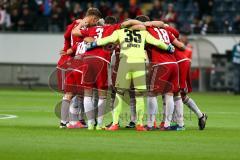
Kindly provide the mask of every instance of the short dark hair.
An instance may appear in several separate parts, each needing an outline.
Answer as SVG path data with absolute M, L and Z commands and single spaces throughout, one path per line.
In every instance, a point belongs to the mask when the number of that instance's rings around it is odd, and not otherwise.
M 134 19 L 141 21 L 141 22 L 145 22 L 150 21 L 150 18 L 148 16 L 144 15 L 140 15 L 138 16 Z
M 109 16 L 105 17 L 105 24 L 116 24 L 117 22 L 117 21 L 116 17 L 112 16 Z
M 100 19 L 101 17 L 102 19 L 102 15 L 100 11 L 96 8 L 89 8 L 86 13 L 86 16 L 95 16 Z

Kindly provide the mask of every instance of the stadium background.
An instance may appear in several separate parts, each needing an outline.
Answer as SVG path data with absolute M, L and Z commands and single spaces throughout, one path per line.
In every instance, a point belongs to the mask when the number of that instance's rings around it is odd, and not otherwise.
M 147 0 L 123 0 L 119 1 L 87 0 L 0 0 L 0 134 L 0 159 L 9 159 L 13 160 L 26 159 L 40 160 L 45 159 L 92 159 L 96 160 L 107 159 L 174 159 L 181 160 L 200 159 L 214 159 L 218 160 L 233 159 L 239 159 L 240 153 L 239 129 L 240 97 L 226 93 L 236 87 L 231 81 L 235 78 L 232 71 L 231 54 L 232 47 L 240 41 L 240 0 L 161 0 L 157 1 Z M 128 17 L 133 18 L 139 14 L 147 14 L 153 19 L 169 22 L 177 27 L 180 31 L 189 33 L 190 42 L 194 48 L 193 52 L 192 71 L 194 90 L 203 92 L 194 92 L 190 95 L 198 104 L 202 111 L 206 112 L 209 117 L 205 131 L 199 131 L 197 125 L 197 119 L 185 106 L 185 119 L 186 131 L 180 132 L 162 132 L 158 131 L 139 133 L 132 130 L 122 129 L 118 132 L 96 131 L 91 132 L 86 130 L 58 130 L 59 120 L 54 114 L 54 107 L 62 99 L 62 94 L 51 91 L 47 88 L 49 76 L 55 69 L 59 55 L 59 51 L 63 45 L 63 31 L 66 25 L 72 21 L 74 17 L 81 17 L 89 6 L 96 6 L 106 15 L 116 15 L 120 21 Z M 174 4 L 174 12 L 168 12 L 168 7 L 170 3 Z M 111 112 L 106 117 L 107 122 L 111 122 Z M 123 126 L 128 123 L 128 118 L 120 124 Z M 129 109 L 124 106 L 124 113 L 129 113 Z M 27 89 L 30 83 L 33 88 L 32 90 Z M 9 115 L 15 115 L 15 118 L 9 119 Z M 211 92 L 217 89 L 224 92 Z
M 0 85 L 14 85 L 29 84 L 43 86 L 48 85 L 48 77 L 54 69 L 57 61 L 59 57 L 58 53 L 63 45 L 63 32 L 67 24 L 68 24 L 77 17 L 83 17 L 88 7 L 98 7 L 103 14 L 103 16 L 112 15 L 116 16 L 120 22 L 127 18 L 133 18 L 141 14 L 146 14 L 150 16 L 152 20 L 162 20 L 177 27 L 182 32 L 189 33 L 190 42 L 193 46 L 192 76 L 194 89 L 199 91 L 218 90 L 233 90 L 233 73 L 228 71 L 232 69 L 231 62 L 231 49 L 240 39 L 240 10 L 236 7 L 240 5 L 240 0 L 155 0 L 151 1 L 143 0 L 131 0 L 113 1 L 97 0 L 93 1 L 63 0 L 10 0 L 1 0 L 0 5 L 0 45 L 1 43 L 0 52 L 0 72 L 4 75 L 0 80 Z

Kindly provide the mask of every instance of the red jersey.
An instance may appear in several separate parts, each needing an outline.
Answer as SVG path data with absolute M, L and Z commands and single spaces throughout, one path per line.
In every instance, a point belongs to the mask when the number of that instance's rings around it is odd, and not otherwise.
M 77 42 L 80 41 L 82 41 L 82 39 L 78 37 L 72 35 L 71 33 L 73 28 L 77 26 L 78 24 L 78 22 L 77 24 L 75 20 L 72 24 L 68 25 L 66 30 L 64 34 L 64 46 L 63 51 L 66 51 Z
M 166 30 L 171 33 L 177 38 L 179 38 L 180 33 L 179 32 L 177 29 L 171 26 L 167 26 L 166 28 L 165 26 L 165 30 Z
M 63 51 L 67 52 L 66 51 L 71 47 L 71 32 L 75 25 L 75 23 L 76 25 L 75 20 L 72 24 L 68 25 L 64 34 L 64 44 Z M 70 55 L 62 55 L 58 61 L 58 65 L 57 63 L 58 67 L 59 67 L 63 66 L 66 62 L 72 58 Z
M 71 30 L 79 24 L 75 22 L 77 21 L 74 21 L 74 22 L 67 26 L 66 30 L 64 34 L 64 46 L 63 51 L 65 51 L 65 52 L 75 44 L 81 41 L 83 41 L 83 39 L 79 37 L 75 36 L 73 36 L 71 32 L 73 31 Z M 61 66 L 73 57 L 75 55 L 64 55 L 62 56 L 61 56 L 58 62 L 58 66 Z
M 191 61 L 192 57 L 192 47 L 189 43 L 186 47 L 187 48 L 183 51 L 179 49 L 176 48 L 175 53 L 176 54 L 174 54 L 177 61 L 180 62 L 186 60 L 187 60 Z
M 151 52 L 151 59 L 150 61 L 154 63 L 161 63 L 172 62 L 176 62 L 175 56 L 166 51 L 160 49 L 154 46 L 150 46 L 150 49 L 147 50 Z M 173 42 L 175 38 L 172 34 L 164 29 L 160 28 L 152 27 L 148 27 L 147 29 L 149 33 L 157 39 L 164 41 L 167 44 L 169 44 Z
M 69 25 L 68 25 L 64 34 L 64 44 L 63 51 L 67 52 L 66 51 L 71 47 L 71 32 L 74 26 L 74 23 L 73 23 Z
M 120 28 L 121 24 L 116 24 L 114 25 L 96 26 L 90 28 L 84 29 L 86 30 L 81 30 L 81 33 L 83 37 L 93 37 L 95 39 L 103 38 L 109 36 L 116 30 Z M 98 56 L 103 58 L 107 60 L 109 63 L 110 59 L 110 51 L 107 50 L 102 47 L 98 47 L 91 50 L 85 52 L 85 54 L 90 55 Z

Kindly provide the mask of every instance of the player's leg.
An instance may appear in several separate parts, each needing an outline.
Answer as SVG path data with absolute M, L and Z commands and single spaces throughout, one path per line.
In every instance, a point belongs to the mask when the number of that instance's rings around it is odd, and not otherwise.
M 135 128 L 136 118 L 136 101 L 134 87 L 132 86 L 130 87 L 134 89 L 132 89 L 129 91 L 130 101 L 130 121 L 128 125 L 127 124 L 126 128 Z
M 128 78 L 130 73 L 129 72 L 129 64 L 126 64 L 126 60 L 124 60 L 122 59 L 119 64 L 119 67 L 116 79 L 115 86 L 116 91 L 116 95 L 114 103 L 113 116 L 113 124 L 107 129 L 114 131 L 114 130 L 118 130 L 119 126 L 119 117 L 121 113 L 123 104 L 123 96 L 126 90 L 130 88 L 131 80 L 132 79 Z
M 116 95 L 115 104 L 114 102 L 115 107 L 113 111 L 113 125 L 117 125 L 119 121 L 119 117 L 121 113 L 123 104 L 123 95 L 118 93 Z
M 79 116 L 78 115 L 80 110 L 78 104 L 77 96 L 74 96 L 71 101 L 70 103 L 69 112 L 69 116 L 70 122 L 69 120 L 70 124 L 73 124 L 79 121 L 78 117 L 79 119 Z
M 97 109 L 97 124 L 96 129 L 98 130 L 105 129 L 104 123 L 103 122 L 105 111 L 106 103 L 106 99 L 107 91 L 105 90 L 98 90 L 99 97 Z
M 83 101 L 83 97 L 78 95 L 78 96 L 73 97 L 70 103 L 69 112 L 69 124 L 66 126 L 69 128 L 85 128 L 86 126 L 85 122 L 83 118 L 84 116 Z
M 162 113 L 161 111 L 162 115 L 162 120 L 160 124 L 160 128 L 164 127 L 164 121 L 166 117 L 165 118 L 166 112 L 166 100 L 164 95 L 162 95 Z
M 205 128 L 206 121 L 207 119 L 207 115 L 201 112 L 201 111 L 193 99 L 187 96 L 187 92 L 188 93 L 192 91 L 191 82 L 190 70 L 191 66 L 191 62 L 187 61 L 182 61 L 184 62 L 178 63 L 179 67 L 179 71 L 180 75 L 179 79 L 180 81 L 181 95 L 183 103 L 191 110 L 193 111 L 198 118 L 198 123 L 200 131 L 201 130 Z
M 163 130 L 169 130 L 170 128 L 170 123 L 171 123 L 174 110 L 174 104 L 173 93 L 169 93 L 171 92 L 167 93 L 163 96 L 165 96 L 166 106 L 166 108 L 164 118 L 165 116 L 164 123 L 164 127 L 160 129 Z
M 98 91 L 94 86 L 92 98 L 92 102 L 94 107 L 95 118 L 95 122 L 94 126 L 97 126 L 97 118 L 98 110 L 98 106 L 99 98 Z
M 94 130 L 95 124 L 96 113 L 96 109 L 94 106 L 93 97 L 95 97 L 95 93 L 93 96 L 95 86 L 96 78 L 98 75 L 99 70 L 96 69 L 96 66 L 101 66 L 101 63 L 96 58 L 92 58 L 87 56 L 83 58 L 83 62 L 87 67 L 83 69 L 82 85 L 84 89 L 84 109 L 88 122 L 87 120 L 88 129 L 90 130 Z M 95 105 L 97 105 L 96 103 Z
M 87 126 L 85 121 L 84 118 L 85 113 L 84 108 L 84 88 L 82 84 L 82 73 L 78 72 L 75 72 L 76 89 L 76 96 L 77 94 L 76 102 L 79 109 L 79 114 L 78 119 L 79 117 L 79 122 L 80 122 L 82 126 L 86 127 Z
M 83 88 L 81 82 L 82 77 L 82 73 L 77 71 L 73 71 L 75 72 L 72 72 L 74 81 L 74 88 L 73 92 L 76 96 L 71 100 L 69 112 L 70 119 L 70 123 L 68 124 L 68 128 L 83 128 L 87 125 L 82 124 L 83 120 L 79 121 L 80 119 L 79 120 L 80 107 L 83 108 Z M 83 115 L 83 113 L 80 114 Z
M 78 96 L 74 96 L 71 101 L 69 109 L 69 120 L 70 120 L 68 125 L 66 126 L 69 128 L 83 128 L 86 127 L 82 124 L 81 123 L 79 120 L 79 116 L 80 108 L 78 104 L 79 98 Z
M 61 117 L 60 128 L 65 128 L 69 120 L 69 108 L 72 97 L 73 96 L 71 92 L 67 92 L 63 97 L 61 105 Z
M 198 118 L 198 125 L 200 130 L 203 130 L 205 127 L 208 116 L 204 113 L 201 112 L 201 111 L 193 99 L 188 96 L 187 95 L 186 93 L 182 92 L 181 91 L 181 96 L 184 104 L 187 105 L 188 108 L 193 111 Z
M 63 85 L 64 85 L 64 91 L 65 93 L 62 100 L 61 107 L 61 117 L 60 128 L 65 128 L 69 120 L 69 108 L 71 100 L 73 96 L 73 87 L 74 83 L 73 72 L 71 71 L 69 71 L 65 73 L 65 81 Z
M 131 118 L 131 122 L 135 123 L 136 121 L 136 99 L 134 95 L 131 95 L 130 98 L 130 105 L 131 117 L 130 120 Z
M 98 94 L 98 99 L 99 97 L 97 108 L 97 124 L 96 129 L 99 130 L 105 129 L 105 126 L 103 122 L 106 106 L 106 100 L 108 88 L 108 63 L 104 62 L 103 68 L 102 69 L 97 78 L 96 83 L 97 90 Z
M 136 113 L 137 115 L 136 128 L 137 131 L 142 131 L 147 130 L 144 128 L 143 121 L 145 110 L 144 97 L 142 96 L 136 96 Z
M 199 108 L 198 107 L 194 100 L 191 98 L 185 93 L 181 92 L 183 103 L 184 101 L 184 104 L 188 106 L 188 108 L 194 112 L 198 118 L 202 117 L 203 115 L 203 114 Z
M 165 70 L 166 68 L 166 73 L 161 76 L 161 80 L 168 82 L 163 87 L 166 89 L 162 90 L 167 93 L 164 93 L 164 96 L 166 105 L 164 117 L 164 127 L 160 129 L 164 130 L 168 130 L 170 129 L 170 125 L 173 117 L 174 107 L 174 102 L 173 93 L 177 91 L 178 89 L 178 69 L 177 64 L 168 64 L 163 66 Z
M 175 129 L 178 130 L 182 130 L 186 129 L 184 127 L 184 116 L 183 103 L 181 97 L 179 93 L 176 93 L 174 97 L 174 101 L 175 107 L 174 111 L 175 111 L 173 116 L 174 118 L 174 123 L 175 121 L 177 125 L 175 126 L 171 126 Z
M 179 91 L 179 69 L 177 64 L 172 64 L 171 71 L 172 76 L 171 77 L 171 82 L 173 85 L 174 101 L 174 111 L 175 111 L 173 116 L 173 120 L 175 121 L 177 125 L 176 126 L 172 125 L 172 128 L 176 130 L 185 130 L 184 125 L 183 108 L 183 104 Z
M 86 116 L 88 120 L 87 125 L 88 123 L 88 128 L 89 130 L 93 130 L 94 129 L 95 119 L 95 114 L 94 105 L 92 101 L 92 97 L 93 91 L 91 88 L 85 88 L 84 91 L 84 108 Z
M 132 76 L 132 81 L 135 89 L 136 103 L 136 113 L 137 117 L 136 128 L 137 131 L 146 131 L 143 124 L 143 119 L 145 111 L 145 106 L 143 94 L 144 92 L 147 93 L 146 76 L 146 68 L 145 63 L 144 61 L 136 64 L 131 64 Z
M 114 88 L 116 79 L 117 71 L 116 72 L 112 66 L 112 70 L 110 78 L 111 78 L 110 83 L 109 87 L 110 86 L 111 96 L 110 105 L 110 109 L 113 117 L 113 115 L 114 103 L 116 95 L 116 90 Z M 108 128 L 112 125 L 113 122 L 111 121 L 110 123 L 105 126 Z
M 151 90 L 152 94 L 157 95 L 161 94 L 162 96 L 163 107 L 162 108 L 162 120 L 160 126 L 160 128 L 164 129 L 165 123 L 168 117 L 167 116 L 167 106 L 171 111 L 172 107 L 171 103 L 172 105 L 173 100 L 170 99 L 172 99 L 173 91 L 173 85 L 171 81 L 171 71 L 172 73 L 171 65 L 155 64 L 153 64 L 153 66 L 151 70 Z M 169 93 L 170 95 L 170 96 L 166 94 Z
M 83 95 L 79 95 L 77 101 L 78 99 L 79 113 L 79 119 L 80 123 L 86 127 L 87 126 L 84 118 L 85 114 L 84 105 L 84 96 Z
M 147 102 L 148 116 L 148 120 L 147 124 L 148 130 L 150 130 L 154 129 L 154 124 L 156 120 L 156 116 L 158 112 L 158 108 L 157 97 L 153 96 L 148 96 L 147 98 Z
M 114 104 L 116 96 L 116 92 L 115 89 L 112 88 L 111 91 L 111 95 L 110 108 L 112 114 L 112 118 L 113 116 Z M 105 126 L 108 128 L 113 124 L 113 121 L 110 122 L 110 123 Z

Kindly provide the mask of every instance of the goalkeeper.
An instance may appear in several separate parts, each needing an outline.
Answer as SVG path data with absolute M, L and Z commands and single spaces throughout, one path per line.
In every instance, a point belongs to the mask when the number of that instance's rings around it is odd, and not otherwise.
M 142 93 L 147 90 L 146 81 L 146 66 L 145 62 L 147 57 L 145 50 L 145 44 L 148 43 L 158 47 L 163 50 L 167 50 L 172 53 L 174 52 L 174 47 L 170 44 L 169 46 L 162 41 L 157 39 L 150 35 L 147 31 L 143 30 L 133 30 L 130 28 L 124 28 L 115 31 L 109 36 L 90 43 L 87 45 L 87 49 L 94 48 L 98 46 L 103 46 L 110 43 L 114 43 L 118 42 L 120 46 L 120 59 L 115 86 L 117 94 L 116 93 L 115 108 L 113 111 L 113 124 L 107 129 L 112 131 L 120 129 L 118 125 L 119 120 L 119 116 L 121 112 L 123 103 L 123 96 L 126 90 L 130 90 L 131 82 L 133 83 L 136 94 L 136 106 L 137 120 L 136 131 L 144 131 L 146 130 L 143 125 L 144 107 L 145 109 L 144 102 L 144 98 Z M 119 101 L 116 103 L 116 100 Z

